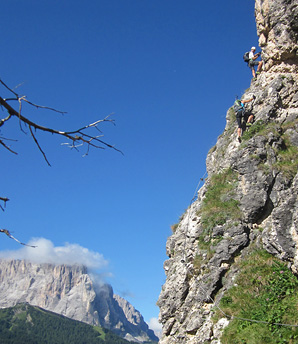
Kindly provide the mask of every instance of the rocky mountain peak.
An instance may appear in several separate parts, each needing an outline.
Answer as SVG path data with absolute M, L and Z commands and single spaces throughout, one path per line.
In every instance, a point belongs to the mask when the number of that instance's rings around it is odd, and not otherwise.
M 72 319 L 77 320 L 93 325 L 99 325 L 109 329 L 124 338 L 128 340 L 141 343 L 151 341 L 157 341 L 158 339 L 148 327 L 140 313 L 130 304 L 119 296 L 114 294 L 111 285 L 95 282 L 89 273 L 86 267 L 81 265 L 68 265 L 38 264 L 23 260 L 8 260 L 0 259 L 0 292 L 1 296 L 0 305 L 1 308 L 11 307 L 19 303 L 28 303 L 56 313 L 61 314 Z

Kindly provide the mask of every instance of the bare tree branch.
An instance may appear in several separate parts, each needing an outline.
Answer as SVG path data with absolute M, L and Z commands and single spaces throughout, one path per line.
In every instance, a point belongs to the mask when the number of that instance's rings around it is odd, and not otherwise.
M 45 153 L 42 149 L 32 129 L 47 132 L 65 137 L 71 141 L 71 143 L 65 143 L 70 147 L 75 149 L 86 144 L 87 148 L 87 151 L 85 155 L 88 155 L 90 147 L 102 149 L 106 147 L 113 149 L 123 154 L 119 149 L 103 140 L 102 139 L 102 135 L 97 136 L 88 134 L 87 130 L 93 128 L 101 132 L 98 126 L 104 122 L 109 122 L 115 125 L 114 120 L 109 118 L 109 115 L 102 119 L 75 130 L 71 131 L 62 131 L 52 128 L 43 126 L 22 115 L 22 102 L 24 101 L 35 107 L 55 111 L 63 114 L 64 112 L 48 107 L 37 105 L 27 100 L 25 96 L 19 96 L 15 91 L 10 88 L 0 79 L 0 83 L 7 89 L 14 94 L 15 98 L 4 98 L 0 97 L 0 105 L 5 108 L 9 115 L 0 121 L 0 126 L 13 117 L 18 117 L 20 124 L 20 130 L 24 132 L 22 124 L 28 125 L 32 138 L 48 164 L 50 165 Z M 8 104 L 7 100 L 15 100 L 19 102 L 19 107 L 18 111 Z M 7 149 L 14 153 L 8 146 L 3 143 L 1 139 L 0 144 L 2 145 Z
M 114 122 L 108 119 L 109 116 L 101 120 L 99 120 L 82 128 L 72 131 L 67 132 L 58 130 L 51 128 L 45 127 L 33 122 L 16 111 L 0 97 L 0 104 L 6 108 L 10 115 L 18 117 L 24 123 L 35 128 L 35 129 L 63 136 L 74 142 L 80 141 L 88 144 L 96 148 L 105 148 L 98 145 L 101 144 L 110 148 L 114 149 L 119 152 L 122 152 L 113 146 L 101 140 L 97 137 L 91 136 L 85 133 L 84 130 L 93 127 L 97 127 L 100 123 L 105 122 Z M 93 143 L 94 140 L 97 143 Z
M 38 247 L 37 246 L 29 245 L 22 242 L 17 239 L 13 236 L 12 235 L 7 229 L 0 229 L 0 232 L 4 233 L 10 238 L 16 241 L 22 245 L 34 248 Z
M 105 118 L 72 131 L 62 131 L 49 127 L 43 126 L 32 120 L 22 114 L 23 107 L 22 106 L 24 102 L 37 109 L 45 109 L 64 114 L 67 112 L 60 111 L 50 107 L 38 105 L 30 101 L 28 101 L 24 95 L 21 96 L 8 86 L 0 79 L 0 83 L 14 96 L 10 98 L 4 98 L 0 97 L 0 106 L 6 110 L 9 115 L 4 118 L 0 118 L 0 126 L 1 130 L 5 123 L 6 123 L 14 117 L 18 118 L 20 129 L 23 133 L 28 134 L 23 130 L 23 126 L 28 126 L 32 138 L 34 142 L 43 156 L 47 164 L 51 166 L 36 136 L 36 132 L 39 131 L 47 132 L 53 134 L 64 137 L 70 141 L 62 144 L 70 147 L 70 148 L 78 150 L 78 148 L 85 145 L 87 149 L 83 157 L 89 154 L 90 147 L 101 149 L 105 149 L 107 147 L 123 154 L 120 150 L 116 148 L 102 139 L 103 135 L 98 126 L 104 122 L 108 122 L 115 125 L 114 120 L 109 118 L 110 115 L 106 116 Z M 8 146 L 3 140 L 16 141 L 0 136 L 0 146 L 2 146 L 13 154 L 18 154 Z M 7 236 L 23 245 L 30 246 L 21 242 L 12 236 L 10 232 L 6 229 L 0 229 L 0 233 L 5 233 Z M 0 201 L 2 205 L 0 203 L 0 209 L 4 211 L 6 204 L 9 199 L 5 197 L 0 197 Z M 14 109 L 8 102 L 10 101 L 17 101 L 19 105 L 18 110 Z M 94 129 L 101 134 L 99 135 L 92 135 L 88 133 Z
M 18 112 L 9 105 L 4 99 L 0 97 L 0 104 L 8 111 L 9 115 L 14 116 L 19 118 L 21 122 L 27 124 L 30 128 L 30 126 L 38 130 L 39 130 L 66 137 L 74 143 L 77 142 L 85 143 L 95 148 L 99 148 L 104 149 L 101 145 L 111 148 L 123 154 L 122 152 L 113 146 L 102 140 L 97 136 L 90 136 L 84 132 L 86 129 L 94 127 L 95 129 L 101 123 L 105 122 L 109 122 L 113 123 L 115 121 L 108 119 L 109 115 L 104 118 L 86 126 L 73 131 L 66 132 L 43 126 L 40 125 L 23 116 L 20 112 Z
M 31 102 L 26 99 L 26 96 L 19 96 L 14 90 L 9 87 L 0 79 L 0 83 L 7 89 L 15 95 L 15 98 L 8 98 L 4 99 L 5 101 L 14 100 L 18 101 L 22 100 L 33 106 L 37 108 L 41 108 L 46 109 L 63 114 L 67 113 L 66 112 L 60 111 L 56 109 L 44 106 L 37 105 Z M 18 85 L 14 88 L 18 88 L 18 87 L 23 84 L 22 83 Z

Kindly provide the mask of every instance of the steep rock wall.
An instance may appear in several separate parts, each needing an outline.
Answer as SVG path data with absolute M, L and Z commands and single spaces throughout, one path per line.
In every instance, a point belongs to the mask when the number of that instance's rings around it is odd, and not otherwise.
M 235 284 L 235 280 L 241 271 L 239 262 L 244 261 L 255 249 L 264 249 L 273 256 L 287 263 L 293 273 L 298 273 L 298 178 L 297 174 L 298 160 L 298 136 L 297 15 L 298 4 L 293 1 L 280 0 L 276 1 L 256 0 L 256 16 L 258 33 L 266 62 L 266 69 L 251 85 L 242 98 L 248 99 L 255 95 L 255 99 L 246 109 L 255 115 L 255 123 L 244 135 L 241 144 L 236 139 L 236 129 L 235 114 L 232 108 L 227 112 L 225 130 L 208 154 L 206 162 L 208 177 L 205 183 L 198 193 L 198 198 L 188 209 L 166 244 L 168 259 L 164 264 L 167 278 L 159 297 L 160 319 L 163 326 L 163 337 L 160 344 L 193 343 L 205 343 L 220 344 L 223 328 L 230 324 L 231 318 L 223 315 L 214 317 L 220 301 Z
M 262 58 L 264 58 L 266 70 L 268 70 L 275 66 L 274 71 L 286 71 L 297 72 L 298 48 L 297 50 L 298 27 L 298 6 L 296 1 L 290 0 L 255 0 L 255 12 L 257 28 L 257 32 L 259 37 L 259 44 L 262 49 Z

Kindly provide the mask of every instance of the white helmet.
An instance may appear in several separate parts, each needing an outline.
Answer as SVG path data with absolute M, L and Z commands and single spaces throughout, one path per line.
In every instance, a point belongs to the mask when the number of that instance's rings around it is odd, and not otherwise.
M 256 47 L 253 46 L 251 49 L 252 50 L 256 50 Z

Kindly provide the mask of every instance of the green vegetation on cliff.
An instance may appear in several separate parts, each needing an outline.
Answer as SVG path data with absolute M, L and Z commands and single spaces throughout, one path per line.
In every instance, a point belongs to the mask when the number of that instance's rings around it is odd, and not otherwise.
M 275 258 L 264 250 L 258 250 L 251 253 L 249 257 L 240 264 L 240 272 L 235 281 L 235 285 L 226 292 L 220 303 L 220 308 L 226 314 L 233 318 L 230 323 L 225 329 L 221 341 L 224 344 L 244 344 L 267 343 L 269 344 L 298 343 L 298 319 L 297 315 L 298 299 L 298 283 L 297 279 L 287 267 L 285 263 Z M 217 316 L 222 316 L 222 314 L 218 309 Z
M 241 214 L 239 207 L 239 202 L 233 198 L 235 194 L 235 192 L 237 181 L 237 173 L 231 169 L 227 169 L 222 172 L 217 174 L 212 175 L 207 191 L 200 210 L 200 214 L 202 218 L 201 221 L 205 229 L 208 230 L 212 229 L 214 226 L 223 224 L 229 219 L 235 220 L 240 218 Z

